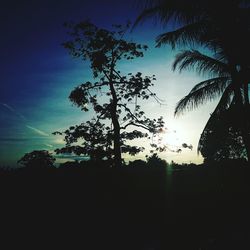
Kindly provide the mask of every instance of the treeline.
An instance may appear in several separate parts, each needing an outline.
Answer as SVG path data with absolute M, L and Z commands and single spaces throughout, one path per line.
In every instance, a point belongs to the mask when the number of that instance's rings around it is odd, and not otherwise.
M 35 151 L 26 154 L 23 158 L 17 162 L 20 163 L 19 167 L 0 166 L 0 174 L 15 173 L 22 171 L 25 169 L 31 171 L 43 171 L 51 169 L 57 169 L 57 171 L 62 171 L 68 169 L 74 170 L 78 169 L 97 168 L 113 168 L 112 161 L 108 160 L 99 160 L 95 161 L 91 160 L 82 160 L 68 161 L 59 164 L 55 164 L 55 158 L 50 154 L 46 151 L 40 150 L 42 151 Z M 148 168 L 170 168 L 173 170 L 196 169 L 195 168 L 201 169 L 212 168 L 212 169 L 216 168 L 235 169 L 237 171 L 238 168 L 244 167 L 248 167 L 249 165 L 246 159 L 225 159 L 218 161 L 206 161 L 202 164 L 188 163 L 177 163 L 173 161 L 169 162 L 161 158 L 155 153 L 150 156 L 147 156 L 145 160 L 138 159 L 126 162 L 123 162 L 121 168 L 131 168 L 135 169 L 137 168 L 141 169 Z M 32 155 L 32 158 L 29 157 Z
M 208 166 L 203 165 L 167 163 L 156 156 L 145 161 L 137 160 L 119 168 L 113 167 L 106 161 L 98 162 L 88 161 L 63 163 L 58 167 L 53 166 L 45 167 L 30 166 L 9 170 L 1 170 L 0 181 L 2 225 L 5 233 L 4 238 L 11 237 L 7 244 L 11 245 L 14 237 L 21 244 L 36 246 L 38 244 L 43 247 L 50 246 L 54 247 L 69 246 L 73 248 L 80 246 L 86 249 L 130 249 L 143 250 L 152 248 L 160 250 L 167 249 L 242 249 L 239 245 L 250 246 L 246 233 L 250 222 L 248 197 L 249 193 L 249 169 L 239 161 Z M 25 224 L 28 230 L 22 230 Z M 239 231 L 242 238 L 238 239 Z

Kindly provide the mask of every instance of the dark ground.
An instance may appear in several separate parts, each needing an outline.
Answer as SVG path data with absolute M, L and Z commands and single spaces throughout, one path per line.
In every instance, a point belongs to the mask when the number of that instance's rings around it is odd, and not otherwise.
M 0 243 L 8 246 L 0 249 L 8 249 L 17 244 L 18 248 L 23 249 L 27 247 L 49 249 L 129 249 L 144 250 L 181 249 L 189 250 L 250 249 L 250 238 L 249 169 L 238 166 L 225 168 L 215 167 L 191 167 L 167 172 L 165 168 L 152 168 L 140 167 L 117 169 L 95 167 L 91 167 L 38 170 L 22 169 L 10 172 L 2 171 L 0 175 L 1 209 L 1 226 L 2 230 Z

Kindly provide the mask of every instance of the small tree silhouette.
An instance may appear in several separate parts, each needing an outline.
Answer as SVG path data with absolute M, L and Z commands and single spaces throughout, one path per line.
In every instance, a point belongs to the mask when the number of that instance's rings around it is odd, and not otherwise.
M 158 153 L 156 153 L 152 154 L 153 155 L 147 157 L 147 165 L 150 167 L 167 167 L 167 162 L 159 157 L 157 154 Z
M 114 25 L 114 31 L 110 31 L 96 27 L 95 25 L 89 22 L 82 22 L 76 25 L 70 24 L 67 25 L 71 30 L 72 41 L 64 43 L 64 47 L 68 49 L 73 57 L 81 58 L 84 60 L 89 60 L 94 77 L 99 79 L 95 82 L 85 82 L 74 89 L 70 94 L 69 98 L 73 103 L 84 111 L 88 111 L 91 105 L 97 116 L 91 120 L 77 126 L 73 126 L 63 132 L 56 132 L 53 134 L 60 134 L 65 136 L 66 147 L 56 150 L 57 153 L 63 153 L 70 152 L 78 155 L 83 154 L 89 155 L 93 160 L 106 158 L 114 160 L 114 166 L 120 166 L 122 162 L 121 153 L 127 153 L 134 155 L 143 150 L 145 148 L 125 144 L 126 140 L 131 140 L 149 136 L 137 129 L 127 133 L 126 129 L 132 127 L 137 127 L 145 130 L 153 134 L 157 133 L 164 125 L 163 118 L 153 119 L 148 119 L 137 103 L 138 99 L 142 99 L 146 100 L 152 97 L 159 103 L 162 101 L 149 89 L 153 85 L 152 81 L 156 80 L 154 75 L 144 77 L 140 71 L 135 74 L 130 73 L 126 75 L 122 75 L 118 68 L 118 62 L 122 60 L 131 60 L 138 57 L 143 57 L 143 52 L 148 48 L 147 46 L 124 40 L 123 38 L 129 26 Z M 81 139 L 83 142 L 82 146 L 73 144 Z M 110 125 L 106 125 L 108 121 L 112 121 Z
M 44 150 L 36 150 L 29 153 L 26 153 L 19 161 L 18 159 L 18 163 L 26 167 L 31 168 L 46 168 L 53 167 L 54 165 L 55 159 L 48 151 Z

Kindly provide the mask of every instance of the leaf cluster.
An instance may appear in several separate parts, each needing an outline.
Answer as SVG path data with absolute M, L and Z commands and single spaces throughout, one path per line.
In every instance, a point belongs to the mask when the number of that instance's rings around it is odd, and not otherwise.
M 78 24 L 68 23 L 64 25 L 71 30 L 69 33 L 73 39 L 63 43 L 64 47 L 69 50 L 70 54 L 74 57 L 81 58 L 84 60 L 89 60 L 91 64 L 91 68 L 93 72 L 94 77 L 97 77 L 101 74 L 108 68 L 117 63 L 117 61 L 124 59 L 127 60 L 131 60 L 138 57 L 143 57 L 143 52 L 148 49 L 148 46 L 126 41 L 123 38 L 130 26 L 129 22 L 126 26 L 118 25 L 113 25 L 114 31 L 110 31 L 105 29 L 99 28 L 87 20 Z

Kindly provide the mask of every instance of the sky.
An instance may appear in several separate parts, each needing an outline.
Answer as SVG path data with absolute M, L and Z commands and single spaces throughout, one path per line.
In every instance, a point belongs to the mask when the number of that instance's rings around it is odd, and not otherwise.
M 1 69 L 0 80 L 0 165 L 15 165 L 18 159 L 28 152 L 35 150 L 53 150 L 64 146 L 63 138 L 52 135 L 52 132 L 63 130 L 72 125 L 79 124 L 91 118 L 93 113 L 84 113 L 70 103 L 68 97 L 72 89 L 81 83 L 92 79 L 88 63 L 71 58 L 67 51 L 60 45 L 68 40 L 67 31 L 62 24 L 71 21 L 77 22 L 88 19 L 98 26 L 109 29 L 112 24 L 124 24 L 129 20 L 133 22 L 139 13 L 134 0 L 119 1 L 111 0 L 74 0 L 68 1 L 64 0 L 58 1 L 53 0 L 21 1 L 14 0 L 3 3 L 0 10 L 0 25 L 1 31 L 0 48 L 1 58 L 0 65 Z M 172 71 L 171 67 L 174 57 L 178 50 L 172 51 L 170 47 L 155 48 L 154 38 L 169 27 L 162 27 L 151 20 L 140 25 L 127 35 L 127 38 L 136 42 L 149 45 L 149 49 L 144 58 L 121 64 L 121 72 L 139 71 L 146 75 L 156 75 L 157 80 L 153 90 L 165 103 L 161 106 L 153 101 L 141 104 L 148 115 L 155 118 L 163 115 L 166 125 L 166 132 L 163 136 L 163 140 L 171 149 L 175 149 L 183 143 L 192 144 L 194 150 L 186 149 L 179 153 L 167 151 L 159 155 L 169 162 L 173 160 L 180 163 L 200 163 L 204 160 L 197 153 L 197 146 L 200 134 L 216 103 L 210 103 L 194 111 L 186 113 L 178 118 L 174 118 L 174 109 L 177 102 L 189 92 L 194 85 L 204 79 L 193 72 L 184 72 L 180 74 Z M 144 159 L 149 149 L 140 154 L 136 158 Z M 58 162 L 62 161 L 66 157 L 58 157 Z

